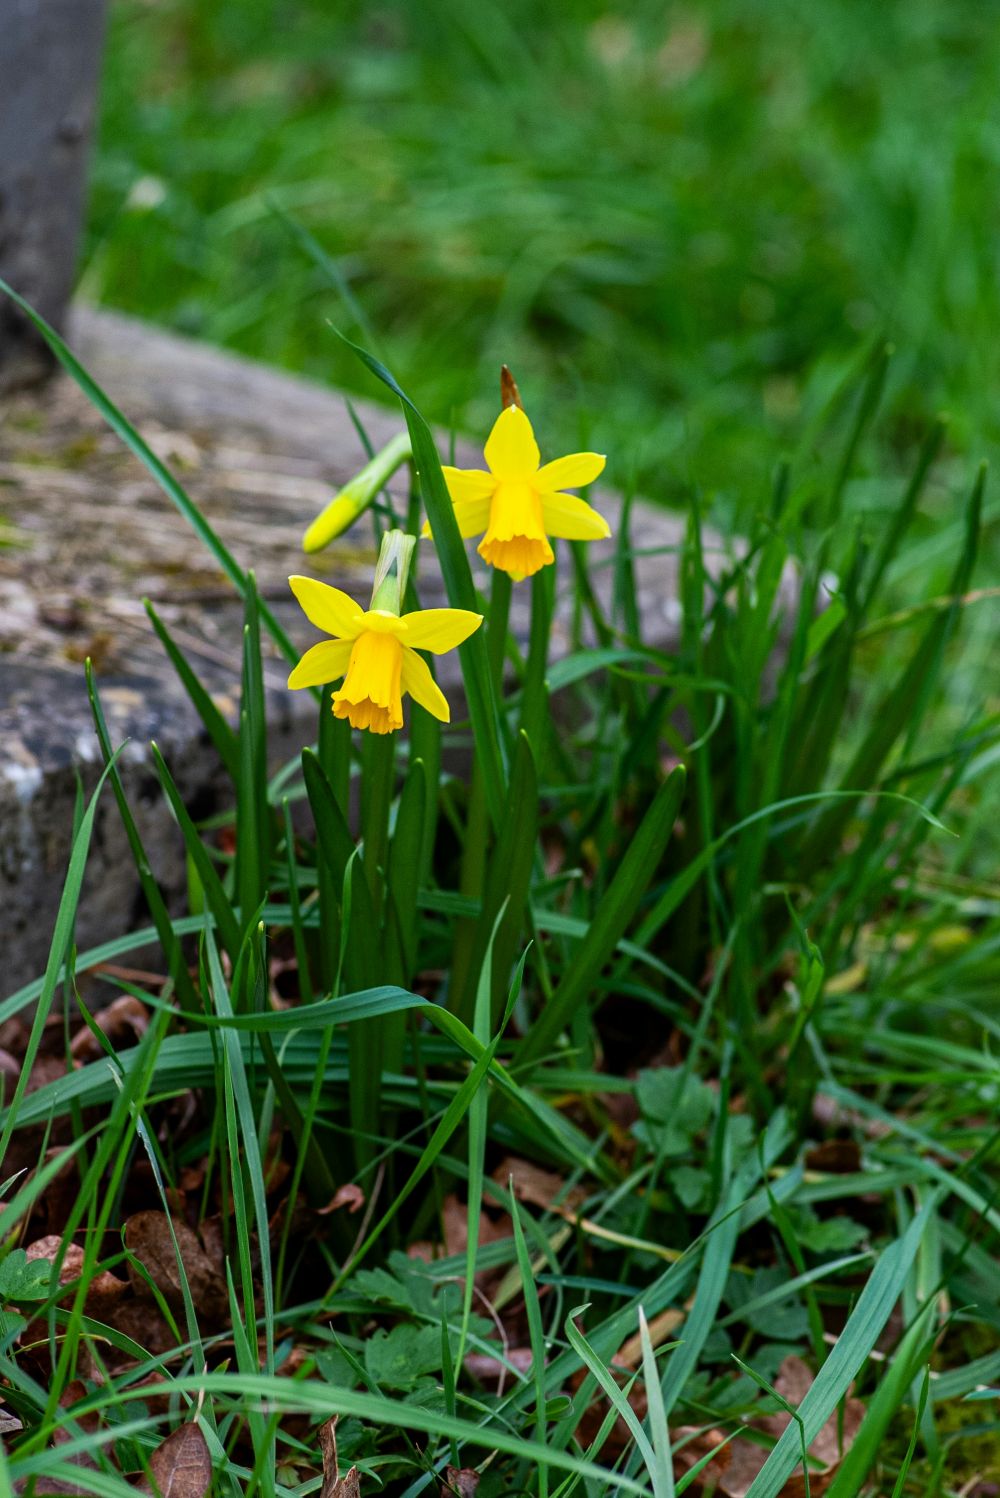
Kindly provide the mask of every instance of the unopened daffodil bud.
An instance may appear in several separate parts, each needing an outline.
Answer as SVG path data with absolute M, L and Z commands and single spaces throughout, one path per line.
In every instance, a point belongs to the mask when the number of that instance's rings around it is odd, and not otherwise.
M 329 544 L 353 524 L 368 507 L 398 468 L 411 457 L 411 446 L 408 434 L 404 432 L 397 435 L 370 460 L 339 492 L 307 529 L 303 538 L 303 549 L 308 553 L 315 553 Z
M 382 539 L 374 577 L 370 609 L 400 615 L 406 590 L 409 572 L 416 541 L 415 537 L 395 528 L 388 531 Z

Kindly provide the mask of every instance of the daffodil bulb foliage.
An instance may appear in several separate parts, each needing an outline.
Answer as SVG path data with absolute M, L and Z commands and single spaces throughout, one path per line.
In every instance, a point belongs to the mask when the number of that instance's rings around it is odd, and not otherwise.
M 605 456 L 589 452 L 570 454 L 541 466 L 539 449 L 529 418 L 518 404 L 509 404 L 500 414 L 485 445 L 484 455 L 488 471 L 460 469 L 446 466 L 443 470 L 461 536 L 483 535 L 477 550 L 486 563 L 506 572 L 516 581 L 532 575 L 554 560 L 551 538 L 590 542 L 611 535 L 607 521 L 584 500 L 564 491 L 589 484 L 604 470 Z
M 446 608 L 400 613 L 414 539 L 394 529 L 383 538 L 370 608 L 366 611 L 345 592 L 317 580 L 301 576 L 289 577 L 290 586 L 309 621 L 331 637 L 308 649 L 289 677 L 288 686 L 297 690 L 345 679 L 332 697 L 335 716 L 348 719 L 353 727 L 385 735 L 403 726 L 402 698 L 406 693 L 442 722 L 450 721 L 450 707 L 419 650 L 439 655 L 457 647 L 481 625 L 483 616 L 469 611 Z

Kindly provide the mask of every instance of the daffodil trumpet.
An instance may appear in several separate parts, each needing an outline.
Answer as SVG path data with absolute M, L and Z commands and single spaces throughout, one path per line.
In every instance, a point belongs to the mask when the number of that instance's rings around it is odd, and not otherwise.
M 496 421 L 483 451 L 488 470 L 442 468 L 462 537 L 483 535 L 477 550 L 487 564 L 505 571 L 516 582 L 554 562 L 552 538 L 582 541 L 596 540 L 610 536 L 609 524 L 590 504 L 565 490 L 590 484 L 604 470 L 605 456 L 590 452 L 571 454 L 541 466 L 538 443 L 508 371 L 509 384 L 503 395 L 507 403 Z
M 296 690 L 344 679 L 342 686 L 332 694 L 332 709 L 336 717 L 348 719 L 352 726 L 382 735 L 403 727 L 402 698 L 406 693 L 440 721 L 450 722 L 450 707 L 419 650 L 439 655 L 457 647 L 482 624 L 482 615 L 470 611 L 446 608 L 401 612 L 415 539 L 393 529 L 383 538 L 374 581 L 371 604 L 367 612 L 344 591 L 305 576 L 290 576 L 289 585 L 310 622 L 331 637 L 309 648 L 289 676 L 288 686 Z
M 311 554 L 321 550 L 349 528 L 372 503 L 379 492 L 401 465 L 411 459 L 412 451 L 408 433 L 402 432 L 395 437 L 372 458 L 338 493 L 309 526 L 304 535 L 302 544 L 304 551 Z

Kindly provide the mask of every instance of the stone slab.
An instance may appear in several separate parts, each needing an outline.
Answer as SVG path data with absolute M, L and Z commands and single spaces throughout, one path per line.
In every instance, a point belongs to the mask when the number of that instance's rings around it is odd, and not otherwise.
M 87 788 L 95 782 L 100 762 L 85 691 L 83 660 L 93 658 L 113 740 L 129 739 L 123 773 L 155 871 L 171 900 L 180 901 L 185 874 L 182 847 L 150 766 L 149 741 L 156 738 L 197 817 L 221 809 L 226 791 L 213 754 L 139 602 L 148 595 L 223 706 L 233 709 L 240 684 L 241 609 L 231 587 L 182 517 L 72 382 L 61 376 L 42 389 L 9 397 L 0 411 L 0 998 L 42 973 L 68 858 L 78 772 Z M 336 547 L 309 559 L 300 551 L 300 535 L 323 503 L 364 461 L 363 449 L 341 394 L 113 313 L 79 307 L 71 320 L 69 342 L 85 365 L 179 477 L 243 567 L 254 567 L 259 586 L 291 635 L 304 648 L 316 638 L 286 589 L 288 573 L 307 571 L 367 598 L 374 556 L 367 516 Z M 112 796 L 101 805 L 76 929 L 80 949 L 108 940 L 146 918 Z M 285 760 L 315 736 L 315 708 L 310 694 L 286 692 L 284 663 L 271 651 L 265 661 L 275 760 Z M 667 644 L 676 630 L 676 559 L 670 552 L 638 560 L 639 602 L 650 640 Z M 684 522 L 644 505 L 635 517 L 646 547 L 677 547 Z M 390 407 L 353 403 L 375 446 L 399 431 L 402 417 Z M 424 546 L 418 582 L 425 606 L 444 601 L 431 549 Z M 515 590 L 514 629 L 527 635 L 526 590 Z M 596 500 L 614 524 L 620 501 L 607 493 Z M 610 568 L 597 572 L 602 591 L 610 585 Z M 477 462 L 471 446 L 458 461 Z M 401 475 L 393 485 L 403 506 Z

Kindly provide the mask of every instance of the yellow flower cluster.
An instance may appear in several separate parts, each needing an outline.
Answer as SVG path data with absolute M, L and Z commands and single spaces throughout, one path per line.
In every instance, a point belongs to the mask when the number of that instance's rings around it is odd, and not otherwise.
M 442 722 L 451 719 L 448 704 L 418 649 L 440 654 L 457 647 L 481 625 L 481 614 L 446 608 L 400 613 L 413 541 L 392 530 L 383 540 L 370 610 L 366 611 L 344 592 L 308 577 L 290 577 L 290 586 L 310 622 L 331 637 L 307 650 L 289 677 L 289 688 L 311 687 L 344 678 L 343 686 L 333 694 L 333 713 L 356 727 L 384 735 L 402 727 L 402 697 L 407 693 Z M 588 541 L 610 536 L 608 522 L 585 501 L 565 490 L 590 484 L 604 470 L 605 457 L 591 452 L 572 454 L 542 465 L 538 443 L 507 370 L 502 380 L 505 405 L 484 447 L 486 470 L 443 467 L 460 534 L 465 538 L 483 534 L 477 550 L 485 562 L 519 581 L 555 561 L 551 538 Z M 307 535 L 307 550 L 322 546 L 369 502 L 377 487 L 408 450 L 405 439 L 394 450 L 375 459 L 314 523 Z

